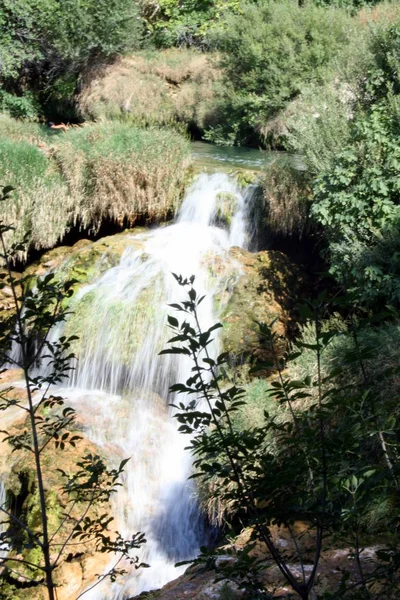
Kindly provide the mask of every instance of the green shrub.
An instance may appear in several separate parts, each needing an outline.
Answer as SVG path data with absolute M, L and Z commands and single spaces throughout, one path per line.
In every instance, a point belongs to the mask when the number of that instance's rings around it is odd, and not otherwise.
M 304 157 L 307 167 L 314 175 L 332 166 L 336 156 L 344 146 L 351 142 L 352 130 L 351 124 L 375 103 L 390 96 L 395 97 L 399 90 L 400 54 L 400 40 L 396 23 L 400 21 L 400 9 L 393 4 L 382 3 L 379 7 L 379 11 L 364 10 L 362 15 L 353 20 L 351 36 L 348 43 L 338 51 L 334 64 L 334 70 L 326 80 L 318 83 L 314 82 L 303 88 L 299 97 L 289 105 L 281 117 L 285 127 L 284 144 L 289 150 L 300 153 Z M 398 110 L 393 99 L 390 110 L 394 118 Z
M 21 75 L 35 87 L 44 81 L 52 81 L 66 72 L 78 73 L 89 61 L 103 57 L 110 57 L 138 46 L 141 33 L 141 26 L 136 2 L 129 0 L 65 0 L 61 3 L 56 0 L 16 0 L 12 2 L 0 0 L 0 25 L 3 33 L 0 44 L 1 67 L 0 72 L 2 79 L 18 79 Z
M 397 452 L 393 449 L 399 415 L 397 399 L 399 390 L 398 368 L 400 357 L 398 339 L 400 328 L 398 319 L 388 323 L 382 321 L 374 326 L 371 321 L 360 322 L 357 318 L 345 320 L 337 313 L 333 313 L 329 318 L 321 322 L 321 334 L 329 336 L 329 342 L 322 347 L 319 365 L 315 359 L 316 338 L 315 323 L 308 323 L 303 327 L 299 338 L 301 353 L 295 360 L 288 363 L 285 374 L 289 381 L 302 382 L 309 378 L 309 397 L 293 403 L 294 410 L 300 414 L 309 414 L 318 396 L 317 382 L 319 369 L 326 386 L 326 399 L 331 398 L 329 390 L 342 390 L 335 398 L 337 405 L 335 419 L 331 422 L 333 438 L 329 444 L 338 444 L 341 448 L 349 447 L 351 456 L 353 440 L 364 438 L 361 446 L 352 459 L 354 472 L 367 473 L 369 469 L 378 469 L 388 467 L 391 472 L 394 466 L 389 466 L 388 460 L 392 455 L 397 473 Z M 362 499 L 363 505 L 359 513 L 359 527 L 366 533 L 375 533 L 390 528 L 390 519 L 396 519 L 395 501 L 387 481 L 382 478 L 376 480 L 374 489 Z M 337 473 L 346 468 L 348 458 L 338 461 Z M 341 516 L 346 522 L 346 513 L 342 510 Z M 338 495 L 336 501 L 342 502 L 344 498 Z M 384 437 L 388 445 L 385 450 Z
M 226 11 L 237 13 L 240 8 L 240 0 L 191 0 L 187 2 L 179 0 L 160 0 L 155 11 L 153 0 L 142 0 L 141 8 L 147 28 L 157 46 L 165 47 L 170 46 L 188 47 L 190 46 L 204 49 L 210 47 L 209 33 L 220 21 Z
M 18 119 L 22 119 L 37 120 L 40 115 L 41 111 L 39 104 L 37 100 L 32 93 L 27 92 L 21 96 L 15 96 L 3 90 L 0 90 L 0 101 L 1 111 L 7 113 L 12 117 Z
M 346 8 L 355 11 L 361 7 L 372 6 L 377 4 L 382 0 L 313 0 L 314 4 L 318 6 L 326 6 L 342 8 Z
M 351 132 L 351 122 L 353 115 L 353 106 L 356 100 L 350 88 L 344 84 L 338 87 L 328 84 L 324 86 L 311 86 L 305 89 L 298 99 L 291 103 L 286 111 L 285 124 L 288 130 L 285 137 L 285 145 L 291 151 L 300 154 L 308 170 L 313 174 L 317 174 L 331 166 L 337 155 L 350 138 Z
M 235 143 L 243 143 L 254 137 L 253 131 L 261 127 L 298 95 L 306 84 L 325 80 L 328 72 L 332 70 L 335 57 L 348 42 L 352 34 L 352 21 L 345 11 L 318 8 L 310 3 L 299 9 L 297 0 L 286 0 L 279 2 L 272 0 L 261 0 L 244 3 L 239 15 L 229 15 L 225 26 L 220 28 L 214 35 L 215 42 L 221 54 L 220 65 L 224 70 L 226 88 L 221 99 L 221 112 L 227 121 L 221 124 L 225 129 L 225 137 Z
M 360 248 L 366 250 L 374 248 L 379 239 L 399 221 L 400 215 L 399 195 L 400 185 L 400 147 L 398 143 L 399 125 L 392 119 L 385 102 L 373 107 L 370 114 L 357 120 L 353 129 L 353 140 L 336 157 L 333 166 L 317 178 L 314 185 L 314 202 L 311 211 L 316 221 L 324 227 L 329 244 L 329 252 L 328 256 L 332 273 L 347 287 L 357 287 L 362 298 L 365 281 L 368 277 L 368 269 L 360 272 L 359 265 Z M 380 296 L 379 287 L 381 283 L 385 286 L 386 278 L 394 276 L 389 272 L 381 272 L 375 271 L 376 296 Z
M 400 382 L 395 372 L 389 374 L 387 370 L 400 364 L 400 349 L 397 341 L 400 333 L 400 324 L 398 320 L 391 322 L 374 325 L 366 322 L 357 332 L 357 344 L 363 357 L 363 372 L 360 363 L 357 359 L 358 353 L 352 331 L 357 328 L 357 318 L 353 322 L 346 320 L 338 313 L 333 313 L 329 318 L 322 322 L 322 332 L 335 332 L 334 337 L 321 356 L 321 366 L 322 376 L 326 377 L 335 367 L 341 366 L 344 370 L 336 377 L 349 386 L 361 386 L 366 374 L 371 390 L 371 394 L 379 403 L 383 413 L 387 411 L 397 410 L 396 399 L 398 395 Z M 315 360 L 315 351 L 312 347 L 315 343 L 315 327 L 311 324 L 307 324 L 302 327 L 299 339 L 302 344 L 306 344 L 299 356 L 288 365 L 287 375 L 291 378 L 297 380 L 303 380 L 308 374 L 314 379 L 317 375 L 318 366 Z

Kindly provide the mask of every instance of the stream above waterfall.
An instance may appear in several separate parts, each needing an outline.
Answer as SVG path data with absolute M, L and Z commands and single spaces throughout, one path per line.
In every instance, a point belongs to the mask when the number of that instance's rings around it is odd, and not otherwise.
M 300 156 L 295 154 L 289 154 L 288 152 L 263 150 L 248 147 L 226 146 L 221 146 L 201 141 L 195 141 L 191 143 L 192 155 L 196 166 L 210 172 L 227 172 L 237 170 L 243 170 L 257 172 L 261 173 L 268 164 L 275 161 L 288 162 L 295 168 L 300 170 L 304 169 L 304 164 Z

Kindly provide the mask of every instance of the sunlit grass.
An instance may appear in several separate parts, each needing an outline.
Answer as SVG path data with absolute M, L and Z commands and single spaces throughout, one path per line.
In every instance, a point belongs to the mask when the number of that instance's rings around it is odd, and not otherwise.
M 2 215 L 4 222 L 11 224 L 15 230 L 7 236 L 10 242 L 20 242 L 27 236 L 27 248 L 50 248 L 60 241 L 71 228 L 75 226 L 96 232 L 104 220 L 133 225 L 138 218 L 159 221 L 171 216 L 179 203 L 187 178 L 187 170 L 190 164 L 189 142 L 177 133 L 169 130 L 151 129 L 142 130 L 122 123 L 93 124 L 87 127 L 70 129 L 67 133 L 54 136 L 47 135 L 46 129 L 37 125 L 15 122 L 0 115 L 0 185 L 12 185 L 16 189 L 3 207 Z M 21 258 L 26 258 L 27 251 L 19 253 Z

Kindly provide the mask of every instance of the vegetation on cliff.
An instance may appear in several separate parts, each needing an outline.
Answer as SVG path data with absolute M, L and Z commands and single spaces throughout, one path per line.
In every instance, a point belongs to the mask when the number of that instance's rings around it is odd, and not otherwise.
M 265 194 L 266 210 L 271 216 L 269 226 L 277 231 L 286 222 L 286 233 L 294 235 L 312 229 L 322 242 L 321 250 L 331 272 L 345 289 L 354 291 L 362 303 L 372 307 L 384 302 L 398 307 L 397 225 L 399 205 L 398 196 L 399 160 L 398 130 L 399 124 L 399 38 L 400 10 L 395 4 L 383 4 L 370 13 L 365 13 L 374 26 L 368 26 L 360 40 L 360 48 L 353 48 L 352 55 L 343 54 L 336 70 L 326 87 L 314 84 L 307 88 L 287 112 L 287 143 L 289 148 L 301 154 L 304 163 L 302 173 L 297 173 L 289 166 L 276 175 L 277 166 L 268 167 L 265 178 Z M 287 207 L 296 218 L 288 222 Z M 364 29 L 365 25 L 359 14 L 358 18 Z M 283 188 L 285 197 L 280 203 Z M 291 194 L 285 193 L 289 186 Z
M 137 220 L 158 221 L 165 220 L 173 214 L 181 197 L 188 175 L 190 163 L 189 146 L 186 139 L 174 131 L 149 129 L 143 130 L 120 123 L 108 123 L 70 130 L 66 134 L 50 136 L 44 128 L 34 125 L 26 129 L 18 127 L 10 118 L 2 117 L 0 127 L 4 133 L 0 145 L 0 178 L 16 188 L 4 205 L 4 216 L 15 228 L 7 237 L 19 243 L 27 236 L 27 243 L 19 258 L 26 258 L 26 252 L 31 248 L 39 249 L 54 247 L 73 227 L 97 232 L 103 222 L 134 224 Z
M 101 120 L 109 119 L 123 121 L 141 126 L 156 125 L 166 125 L 183 130 L 188 127 L 193 131 L 202 132 L 210 126 L 218 119 L 215 109 L 215 99 L 219 87 L 220 71 L 211 64 L 211 56 L 192 49 L 172 48 L 160 51 L 146 50 L 104 66 L 99 75 L 97 66 L 83 74 L 81 90 L 77 99 L 77 110 L 84 119 Z

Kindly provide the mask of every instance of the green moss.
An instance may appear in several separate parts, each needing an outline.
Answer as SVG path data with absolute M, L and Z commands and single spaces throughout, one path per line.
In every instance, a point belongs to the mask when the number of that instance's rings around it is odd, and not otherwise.
M 74 279 L 77 283 L 72 287 L 75 293 L 84 285 L 92 283 L 97 280 L 109 269 L 119 264 L 122 255 L 127 247 L 141 248 L 142 242 L 132 239 L 132 230 L 127 230 L 123 233 L 106 237 L 94 242 L 87 240 L 81 240 L 72 247 L 59 247 L 45 253 L 40 260 L 32 264 L 22 274 L 26 278 L 25 289 L 32 289 L 36 282 L 37 277 L 51 272 L 55 273 L 56 280 L 66 282 Z M 63 298 L 63 308 L 68 308 L 73 300 L 73 298 Z M 134 233 L 141 233 L 144 229 L 137 228 Z
M 238 202 L 237 198 L 234 194 L 227 192 L 220 192 L 217 196 L 217 221 L 220 223 L 229 227 L 231 223 L 233 217 L 237 211 Z
M 260 173 L 256 171 L 241 169 L 237 169 L 239 170 L 231 171 L 229 174 L 237 181 L 239 185 L 243 188 L 247 187 L 247 186 L 255 183 L 260 177 Z
M 154 322 L 158 314 L 157 301 L 160 290 L 156 282 L 143 290 L 133 304 L 129 298 L 114 297 L 106 295 L 101 286 L 84 294 L 77 302 L 72 305 L 72 314 L 66 324 L 66 335 L 77 335 L 79 339 L 74 343 L 73 348 L 78 357 L 91 349 L 93 345 L 93 340 L 99 339 L 106 322 L 108 331 L 112 332 L 105 342 L 102 351 L 114 356 L 118 344 L 118 362 L 127 366 L 131 364 L 132 358 L 145 339 L 147 334 L 149 323 Z M 94 313 L 98 318 L 93 319 Z
M 251 357 L 257 360 L 271 360 L 271 348 L 266 347 L 260 336 L 258 322 L 268 323 L 274 322 L 273 329 L 279 335 L 284 336 L 291 321 L 291 313 L 302 279 L 299 269 L 284 255 L 278 252 L 261 252 L 255 255 L 238 248 L 231 249 L 232 263 L 225 267 L 224 286 L 217 294 L 215 300 L 223 327 L 221 338 L 223 350 L 231 353 L 233 360 L 241 362 Z

